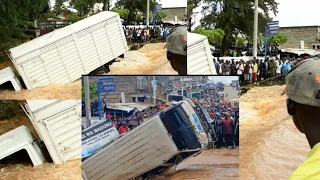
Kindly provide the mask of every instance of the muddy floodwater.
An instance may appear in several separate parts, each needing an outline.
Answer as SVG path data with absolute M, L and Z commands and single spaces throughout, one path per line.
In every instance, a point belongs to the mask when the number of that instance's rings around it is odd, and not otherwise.
M 22 160 L 16 159 L 13 161 L 0 160 L 0 180 L 61 180 L 77 180 L 81 179 L 81 160 L 73 160 L 61 165 L 56 165 L 53 163 L 44 163 L 40 166 L 34 167 L 31 160 L 26 160 L 26 158 L 20 159 Z M 26 115 L 22 114 L 12 118 L 4 120 L 0 120 L 0 135 L 1 135 L 22 125 L 28 126 L 34 135 L 38 138 L 40 137 L 37 134 L 30 121 Z
M 11 99 L 18 100 L 23 100 L 27 99 L 28 100 L 49 99 L 53 99 L 53 100 L 57 99 L 61 100 L 70 99 L 80 99 L 81 97 L 81 82 L 79 79 L 78 81 L 70 83 L 64 84 L 57 84 L 53 85 L 53 84 L 33 89 L 30 90 L 26 89 L 22 89 L 19 91 L 14 91 L 13 88 L 10 90 L 3 90 L 5 89 L 0 90 L 0 99 L 3 100 L 13 100 Z
M 160 74 L 173 75 L 177 75 L 178 73 L 172 69 L 169 61 L 167 60 L 166 55 L 165 43 L 152 43 L 150 44 L 145 44 L 141 49 L 134 51 L 127 51 L 124 58 L 117 58 L 121 62 L 116 62 L 111 65 L 109 74 L 115 74 L 119 75 L 124 74 L 143 74 L 147 75 Z
M 296 168 L 300 166 L 307 157 L 310 148 L 304 134 L 301 134 L 296 128 L 286 110 L 286 103 L 285 105 L 286 96 L 281 96 L 281 93 L 285 86 L 272 86 L 268 87 L 257 87 L 252 89 L 240 98 L 240 161 L 240 175 L 241 179 L 251 180 L 256 179 L 262 180 L 279 179 L 287 179 Z
M 172 176 L 166 177 L 158 177 L 153 180 L 159 180 L 163 179 L 170 180 L 184 180 L 188 179 L 193 180 L 239 180 L 239 153 L 238 149 L 210 149 L 212 150 L 207 150 L 195 157 L 192 157 L 183 162 L 178 165 L 176 171 Z

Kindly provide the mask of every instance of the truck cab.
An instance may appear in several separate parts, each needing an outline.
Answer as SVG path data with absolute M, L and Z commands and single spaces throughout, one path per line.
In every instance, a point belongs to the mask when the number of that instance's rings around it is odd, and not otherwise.
M 186 102 L 182 101 L 174 104 L 160 112 L 154 116 L 149 118 L 142 124 L 117 139 L 113 142 L 102 148 L 83 161 L 82 165 L 83 169 L 83 179 L 87 180 L 106 179 L 112 180 L 115 179 L 128 179 L 139 178 L 146 179 L 152 176 L 163 172 L 175 166 L 181 162 L 191 157 L 198 155 L 201 151 L 205 149 L 208 143 L 208 139 L 199 118 L 191 106 Z

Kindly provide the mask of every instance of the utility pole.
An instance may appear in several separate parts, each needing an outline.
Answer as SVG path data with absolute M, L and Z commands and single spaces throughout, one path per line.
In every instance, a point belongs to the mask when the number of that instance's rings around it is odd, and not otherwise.
M 154 102 L 155 105 L 156 103 L 156 88 L 153 88 Z M 153 81 L 155 81 L 155 76 L 153 76 Z M 148 1 L 149 1 L 150 0 L 148 0 Z
M 90 127 L 91 125 L 91 108 L 90 95 L 89 82 L 89 78 L 88 76 L 84 76 L 84 80 L 85 96 L 85 100 L 86 116 L 86 123 L 87 127 Z
M 149 26 L 149 15 L 150 9 L 149 11 L 150 5 L 150 0 L 147 0 L 147 14 L 146 25 Z
M 254 19 L 254 27 L 253 42 L 253 57 L 257 57 L 257 36 L 258 32 L 257 34 L 258 30 L 258 0 L 255 0 L 255 4 Z

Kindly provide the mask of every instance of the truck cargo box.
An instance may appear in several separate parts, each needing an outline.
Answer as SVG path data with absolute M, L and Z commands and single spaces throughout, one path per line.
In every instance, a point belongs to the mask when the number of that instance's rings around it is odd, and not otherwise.
M 187 62 L 187 71 L 188 75 L 217 75 L 216 70 L 213 61 L 213 56 L 212 56 L 207 37 L 199 34 L 191 33 L 188 32 L 188 40 L 187 47 L 188 45 Z
M 161 172 L 167 168 L 175 165 L 186 159 L 199 154 L 204 149 L 202 140 L 190 119 L 183 104 L 177 104 L 169 107 L 162 111 L 157 115 L 150 118 L 136 128 L 120 137 L 120 138 L 102 148 L 90 157 L 84 160 L 82 164 L 83 172 L 83 179 L 88 180 L 109 179 L 107 180 L 125 179 L 129 179 L 142 176 L 143 178 L 147 177 L 151 174 Z
M 120 19 L 119 14 L 112 12 L 104 11 L 65 27 L 54 31 L 32 40 L 14 48 L 10 49 L 10 57 L 18 72 L 22 78 L 27 88 L 30 89 L 51 84 L 59 84 L 72 82 L 80 79 L 82 75 L 88 74 L 98 68 L 118 57 L 124 54 L 127 49 L 127 44 Z
M 59 164 L 66 163 L 67 160 L 76 159 L 81 159 L 81 105 L 81 101 L 75 100 L 65 100 L 61 101 L 55 100 L 27 100 L 27 102 L 24 106 L 26 113 L 30 119 L 38 134 L 41 139 L 44 143 L 54 163 Z

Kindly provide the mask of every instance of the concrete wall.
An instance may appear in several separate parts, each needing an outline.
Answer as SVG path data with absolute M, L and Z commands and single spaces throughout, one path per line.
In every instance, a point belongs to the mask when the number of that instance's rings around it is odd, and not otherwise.
M 320 47 L 319 35 L 320 37 L 320 27 L 316 26 L 306 26 L 302 27 L 280 27 L 280 33 L 281 33 L 285 34 L 288 39 L 287 43 L 280 46 L 283 48 L 300 48 L 300 43 L 302 39 L 304 42 L 304 48 L 307 49 L 313 49 L 313 45 L 317 43 Z
M 163 8 L 162 11 L 164 11 L 167 15 L 167 17 L 162 20 L 167 21 L 173 21 L 175 20 L 175 16 L 177 16 L 177 21 L 182 21 L 182 20 L 187 18 L 187 14 L 186 7 L 179 7 L 175 8 Z
M 110 103 L 120 103 L 121 96 L 121 92 L 124 92 L 125 96 L 125 100 L 127 104 L 129 102 L 133 102 L 132 96 L 136 98 L 136 102 L 138 101 L 137 97 L 150 97 L 150 92 L 154 91 L 153 90 L 151 84 L 152 76 L 147 77 L 147 88 L 145 89 L 138 89 L 137 82 L 137 76 L 114 76 L 116 85 L 116 92 L 110 92 L 106 97 L 106 101 Z M 155 78 L 161 83 L 164 82 L 169 79 L 169 76 L 160 76 Z M 90 78 L 90 82 L 97 82 L 99 77 L 97 76 L 91 76 Z M 164 88 L 160 88 L 158 87 L 157 95 L 164 91 Z M 101 93 L 100 96 L 102 98 L 104 97 L 106 93 Z M 147 102 L 151 102 L 150 98 L 148 98 Z M 161 96 L 161 98 L 165 97 L 166 96 Z M 94 101 L 94 99 L 91 100 Z

